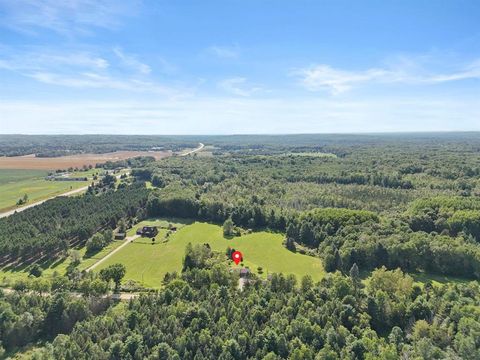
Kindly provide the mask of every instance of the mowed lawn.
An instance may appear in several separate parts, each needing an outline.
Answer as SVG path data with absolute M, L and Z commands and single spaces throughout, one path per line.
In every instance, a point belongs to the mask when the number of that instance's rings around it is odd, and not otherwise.
M 258 232 L 231 239 L 224 239 L 221 226 L 196 222 L 190 225 L 186 225 L 173 234 L 167 242 L 163 240 L 166 230 L 162 228 L 156 239 L 156 243 L 152 245 L 151 239 L 145 238 L 140 238 L 124 247 L 95 269 L 97 271 L 115 263 L 123 263 L 127 269 L 125 280 L 135 280 L 148 287 L 159 288 L 166 272 L 181 271 L 185 248 L 188 243 L 197 244 L 208 243 L 215 250 L 224 253 L 228 246 L 243 252 L 244 265 L 250 268 L 253 272 L 257 272 L 257 267 L 263 267 L 263 277 L 268 273 L 279 272 L 286 274 L 294 274 L 298 277 L 308 274 L 316 281 L 320 280 L 325 272 L 320 259 L 288 251 L 282 244 L 284 238 L 283 235 L 266 232 Z M 231 262 L 232 268 L 237 266 Z
M 75 189 L 88 185 L 89 181 L 72 182 L 50 181 L 44 180 L 48 172 L 41 170 L 22 170 L 0 169 L 0 211 L 9 210 L 15 208 L 18 200 L 26 194 L 28 195 L 28 203 L 32 203 Z

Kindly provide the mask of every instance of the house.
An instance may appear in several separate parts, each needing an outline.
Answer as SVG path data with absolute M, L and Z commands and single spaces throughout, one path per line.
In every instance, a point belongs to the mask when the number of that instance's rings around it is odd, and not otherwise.
M 137 234 L 142 236 L 143 237 L 149 237 L 151 238 L 157 235 L 158 233 L 158 231 L 157 227 L 153 226 L 145 226 L 141 229 L 137 229 Z
M 123 233 L 120 232 L 116 233 L 114 237 L 116 241 L 117 240 L 121 240 L 125 239 L 126 235 L 126 233 Z
M 242 268 L 240 271 L 240 277 L 243 278 L 248 278 L 250 274 L 250 269 L 246 268 Z

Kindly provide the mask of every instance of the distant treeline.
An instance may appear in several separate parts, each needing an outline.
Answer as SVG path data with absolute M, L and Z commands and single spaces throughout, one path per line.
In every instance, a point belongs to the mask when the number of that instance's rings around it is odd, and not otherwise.
M 154 136 L 143 136 L 101 135 L 0 135 L 0 156 L 19 156 L 31 154 L 35 154 L 40 157 L 54 157 L 84 153 L 104 153 L 123 150 L 128 151 L 169 150 L 178 151 L 188 147 L 194 147 L 198 145 L 198 141 L 184 137 Z
M 269 154 L 273 153 L 311 151 L 332 153 L 342 157 L 362 149 L 387 147 L 400 152 L 414 148 L 422 147 L 434 150 L 439 148 L 438 143 L 452 147 L 460 146 L 464 149 L 477 152 L 480 148 L 480 134 L 476 132 L 453 132 L 448 133 L 346 134 L 307 134 L 285 135 L 205 135 L 201 136 L 129 135 L 0 135 L 0 156 L 14 156 L 30 154 L 36 154 L 43 157 L 49 157 L 80 153 L 102 153 L 120 150 L 143 151 L 155 149 L 159 150 L 166 149 L 176 151 L 189 147 L 193 147 L 200 143 L 213 145 L 219 150 L 214 150 L 217 154 L 226 151 L 253 154 Z

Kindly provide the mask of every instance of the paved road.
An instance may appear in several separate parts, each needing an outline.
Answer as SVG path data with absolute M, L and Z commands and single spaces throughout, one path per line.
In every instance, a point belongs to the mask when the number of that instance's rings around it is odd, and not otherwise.
M 182 156 L 187 156 L 191 154 L 195 153 L 202 150 L 204 148 L 204 144 L 203 143 L 199 143 L 199 146 L 196 148 L 192 150 L 182 154 L 179 155 Z
M 140 235 L 132 235 L 134 236 L 127 237 L 124 241 L 124 243 L 112 251 L 104 257 L 88 268 L 86 270 L 87 272 L 92 270 L 105 261 L 117 252 L 121 250 L 122 248 L 126 246 L 134 240 L 140 237 Z

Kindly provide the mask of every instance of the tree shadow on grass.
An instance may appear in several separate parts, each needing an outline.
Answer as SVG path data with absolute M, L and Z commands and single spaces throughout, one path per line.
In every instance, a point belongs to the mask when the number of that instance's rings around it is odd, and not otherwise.
M 26 261 L 19 263 L 14 263 L 8 264 L 0 269 L 3 271 L 14 272 L 25 272 L 28 268 L 34 264 L 38 264 L 43 271 L 50 268 L 53 269 L 63 263 L 66 259 L 66 257 L 55 257 L 55 258 Z
M 65 256 L 64 258 L 52 259 L 55 261 L 48 261 L 49 264 L 45 263 L 40 265 L 43 270 L 50 268 L 54 269 L 55 268 L 61 264 L 66 260 Z

